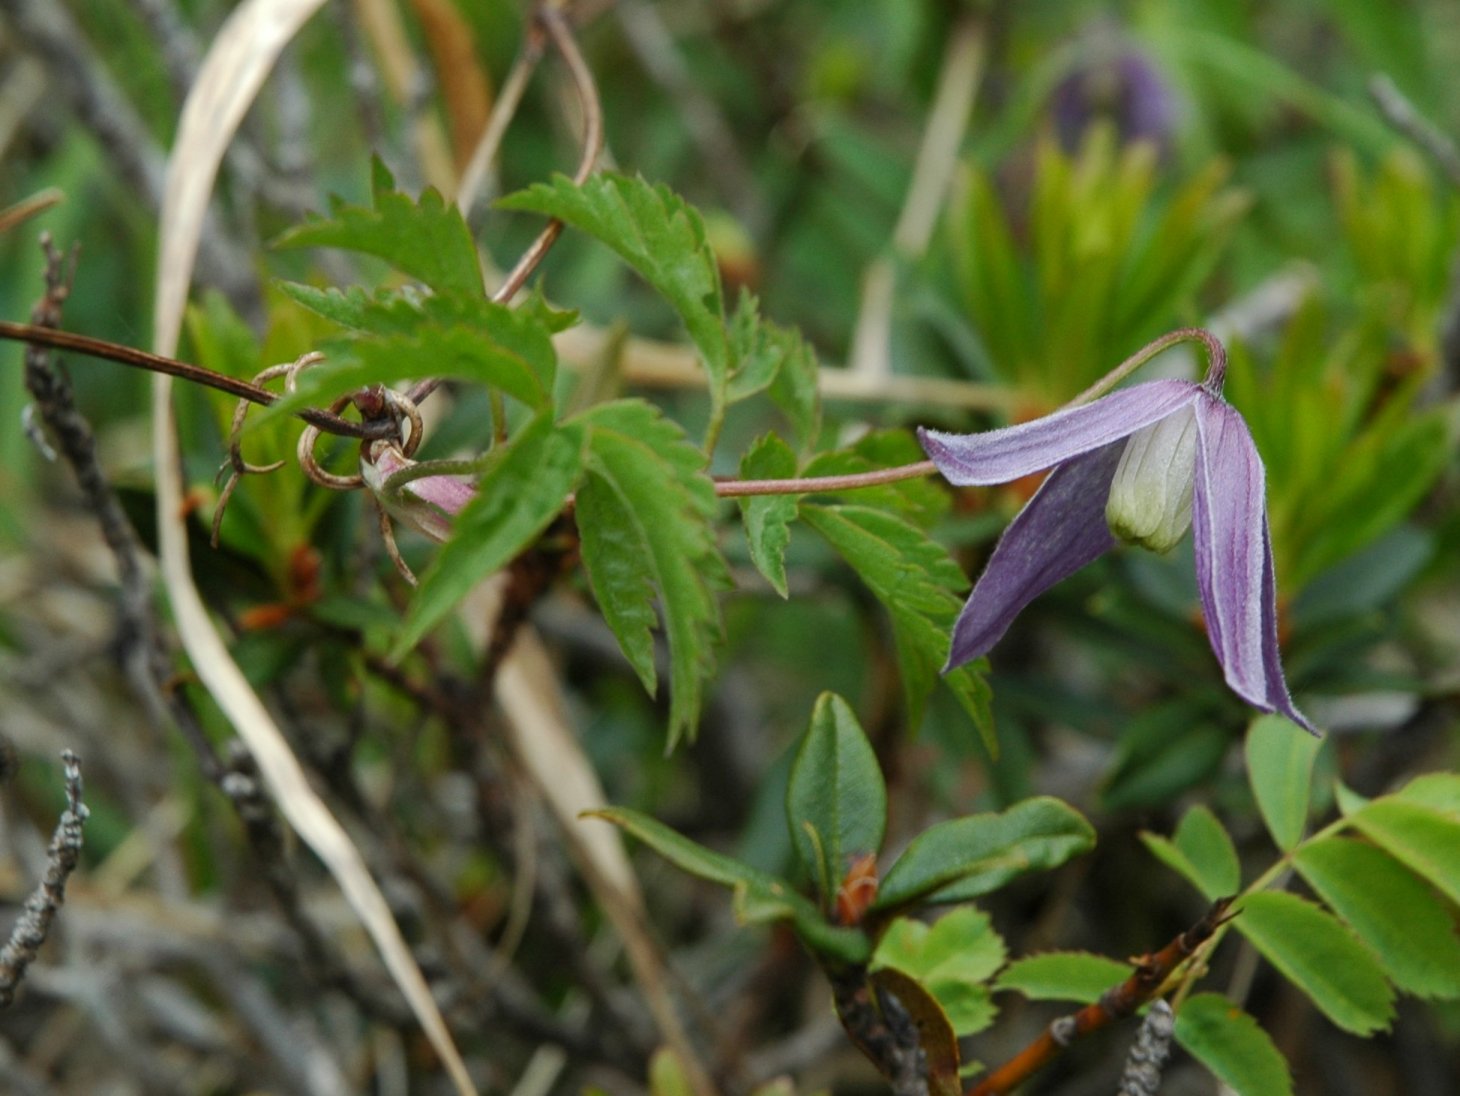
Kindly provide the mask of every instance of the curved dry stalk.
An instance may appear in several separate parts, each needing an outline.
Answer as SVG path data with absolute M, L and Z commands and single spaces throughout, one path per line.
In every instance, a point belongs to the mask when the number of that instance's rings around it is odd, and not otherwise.
M 371 937 L 460 1095 L 473 1096 L 477 1092 L 438 1006 L 358 848 L 309 783 L 304 770 L 257 694 L 248 684 L 214 624 L 193 581 L 182 514 L 181 454 L 172 414 L 169 377 L 154 378 L 153 413 L 160 563 L 181 639 L 202 682 L 249 747 L 284 816 L 327 866 Z M 233 10 L 206 57 L 182 111 L 174 150 L 169 160 L 160 235 L 154 333 L 157 352 L 166 356 L 175 352 L 207 203 L 225 149 L 280 53 L 324 0 L 248 0 Z
M 584 128 L 580 161 L 573 177 L 580 186 L 594 170 L 603 145 L 602 111 L 595 80 L 578 48 L 566 18 L 555 5 L 542 5 L 534 14 L 567 66 L 584 114 Z M 548 223 L 490 297 L 495 302 L 505 304 L 511 300 L 544 258 L 563 229 L 562 221 L 553 218 Z M 408 398 L 419 404 L 441 384 L 440 378 L 428 378 L 418 382 L 409 390 Z M 499 430 L 503 419 L 499 414 Z

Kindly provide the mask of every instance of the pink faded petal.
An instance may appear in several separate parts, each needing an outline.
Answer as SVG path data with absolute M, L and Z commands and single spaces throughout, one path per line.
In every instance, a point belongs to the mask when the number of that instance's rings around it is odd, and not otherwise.
M 384 491 L 386 483 L 392 475 L 414 466 L 418 463 L 406 457 L 393 445 L 378 443 L 371 448 L 372 461 L 361 458 L 361 472 L 367 486 L 393 515 L 438 542 L 446 541 L 451 531 L 451 518 L 461 511 L 477 494 L 474 485 L 460 477 L 448 475 L 422 477 L 408 482 L 401 491 L 401 497 L 387 501 Z
M 1278 648 L 1273 561 L 1266 506 L 1264 469 L 1247 426 L 1237 410 L 1208 395 L 1195 404 L 1199 436 L 1193 503 L 1193 531 L 1198 585 L 1210 642 L 1232 690 L 1261 711 L 1280 713 L 1313 733 L 1317 729 L 1294 705 L 1285 682 Z
M 955 624 L 946 671 L 987 653 L 1001 638 L 1019 612 L 1043 591 L 1093 561 L 1115 544 L 1104 517 L 1109 487 L 1125 445 L 1118 439 L 1104 447 L 1070 460 L 1054 470 L 1004 533 Z
M 1110 444 L 1196 401 L 1203 390 L 1195 383 L 1178 380 L 1158 380 L 1119 390 L 1087 405 L 1063 410 L 1022 425 L 962 436 L 919 428 L 918 435 L 924 449 L 947 480 L 958 485 L 983 485 L 1007 482 L 1037 472 Z

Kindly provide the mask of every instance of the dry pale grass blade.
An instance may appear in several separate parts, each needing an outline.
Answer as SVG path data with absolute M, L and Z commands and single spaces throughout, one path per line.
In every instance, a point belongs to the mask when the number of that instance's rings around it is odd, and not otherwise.
M 845 368 L 823 366 L 818 373 L 818 386 L 823 399 L 965 410 L 1016 411 L 1022 396 L 1013 386 L 907 374 L 874 375 Z M 594 369 L 607 353 L 617 353 L 624 382 L 648 388 L 704 388 L 706 376 L 693 348 L 684 344 L 633 336 L 621 339 L 621 347 L 615 348 L 616 333 L 584 323 L 555 335 L 554 344 L 562 363 L 576 370 Z
M 524 625 L 499 667 L 495 683 L 497 698 L 505 716 L 511 748 L 560 821 L 574 858 L 594 895 L 623 942 L 629 962 L 665 1040 L 679 1054 L 698 1096 L 710 1096 L 715 1090 L 690 1041 L 669 988 L 668 973 L 645 926 L 643 900 L 615 829 L 585 825 L 580 814 L 608 804 L 596 776 L 571 730 L 553 666 L 534 630 Z
M 418 64 L 407 28 L 397 5 L 391 0 L 353 0 L 353 9 L 375 56 L 387 91 L 396 104 L 413 112 L 412 136 L 418 168 L 425 181 L 443 194 L 453 193 L 456 182 L 456 169 L 448 139 L 433 111 L 414 110 L 413 101 L 418 83 Z
M 432 57 L 434 70 L 448 119 L 453 156 L 458 172 L 466 164 L 481 133 L 485 127 L 492 105 L 492 92 L 489 76 L 480 62 L 473 29 L 452 0 L 412 0 L 412 6 L 420 23 L 427 47 Z
M 326 865 L 374 941 L 386 965 L 446 1067 L 459 1094 L 475 1094 L 474 1087 L 431 993 L 359 851 L 316 793 L 274 721 L 233 660 L 193 584 L 183 520 L 180 452 L 171 413 L 170 378 L 157 376 L 153 390 L 153 420 L 161 568 L 180 637 L 203 684 L 247 744 L 286 819 Z M 282 49 L 324 0 L 249 0 L 234 11 L 210 49 L 184 107 L 168 170 L 160 230 L 160 257 L 154 319 L 155 349 L 169 356 L 175 351 L 205 211 L 222 154 Z

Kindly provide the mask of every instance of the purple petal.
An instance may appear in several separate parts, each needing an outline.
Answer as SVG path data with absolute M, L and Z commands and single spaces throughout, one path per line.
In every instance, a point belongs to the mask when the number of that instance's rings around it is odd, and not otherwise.
M 1278 650 L 1274 572 L 1266 505 L 1264 469 L 1247 426 L 1238 412 L 1218 399 L 1207 397 L 1195 403 L 1199 439 L 1193 500 L 1193 526 L 1197 579 L 1209 637 L 1230 688 L 1259 710 L 1280 713 L 1312 733 L 1317 729 L 1294 705 L 1284 679 Z
M 924 449 L 948 481 L 958 485 L 983 485 L 1007 482 L 1053 466 L 1121 439 L 1193 402 L 1203 390 L 1195 383 L 1178 380 L 1158 380 L 1119 390 L 1089 404 L 1060 411 L 1025 424 L 965 436 L 921 429 L 917 432 Z
M 1039 594 L 1100 556 L 1116 543 L 1103 516 L 1109 489 L 1124 446 L 1119 440 L 1062 464 L 1054 470 L 1005 531 L 955 624 L 946 671 L 985 654 L 1001 638 L 1019 612 Z

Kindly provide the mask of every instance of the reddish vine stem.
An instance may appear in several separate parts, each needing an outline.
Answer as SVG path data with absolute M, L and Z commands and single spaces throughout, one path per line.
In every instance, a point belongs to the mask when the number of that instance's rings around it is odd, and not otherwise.
M 82 354 L 172 376 L 208 387 L 266 407 L 279 399 L 276 394 L 254 384 L 189 363 L 159 355 L 126 345 L 72 332 L 0 320 L 0 338 Z M 399 427 L 390 419 L 354 422 L 316 408 L 307 408 L 294 413 L 301 419 L 325 432 L 347 437 L 370 439 L 395 436 Z
M 967 1096 L 1001 1096 L 1014 1090 L 1055 1058 L 1076 1039 L 1090 1034 L 1135 1013 L 1138 1008 L 1157 995 L 1172 973 L 1229 919 L 1227 912 L 1233 898 L 1223 898 L 1214 902 L 1202 919 L 1158 952 L 1145 954 L 1137 959 L 1134 973 L 1125 981 L 1110 989 L 1096 1002 L 1072 1014 L 1057 1019 L 1035 1040 L 1002 1066 L 990 1073 L 968 1091 Z
M 735 497 L 832 492 L 875 486 L 934 474 L 938 470 L 931 460 L 860 473 L 830 476 L 763 480 L 720 480 L 715 483 L 716 493 L 719 497 Z

